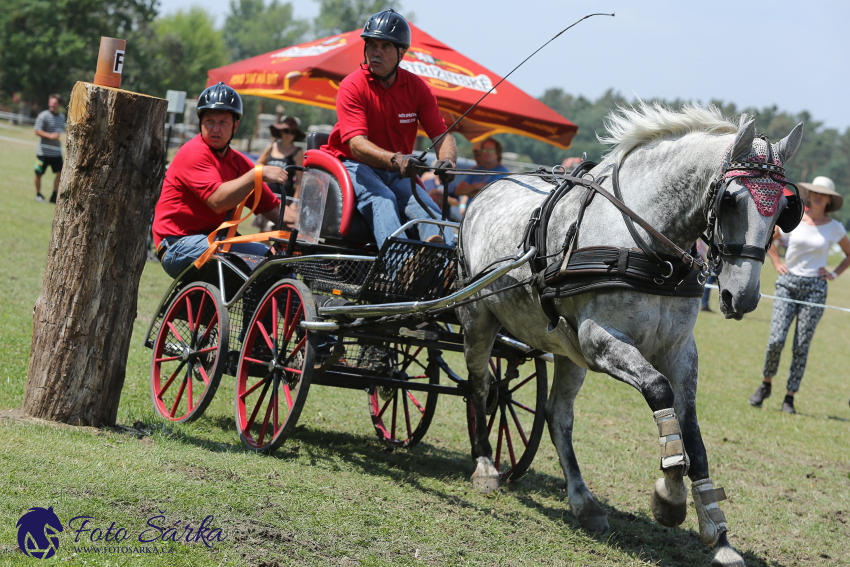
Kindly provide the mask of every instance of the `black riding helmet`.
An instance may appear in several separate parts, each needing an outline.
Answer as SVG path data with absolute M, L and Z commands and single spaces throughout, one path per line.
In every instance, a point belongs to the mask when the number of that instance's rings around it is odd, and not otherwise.
M 214 110 L 229 111 L 233 117 L 234 121 L 234 125 L 231 137 L 227 144 L 229 146 L 230 142 L 235 134 L 236 128 L 236 122 L 241 119 L 243 112 L 243 107 L 240 95 L 232 88 L 227 85 L 222 81 L 217 84 L 206 88 L 198 98 L 196 112 L 200 122 L 202 119 L 203 113 L 210 110 Z M 226 150 L 227 146 L 223 149 Z
M 365 40 L 369 38 L 378 39 L 391 42 L 397 47 L 398 61 L 393 71 L 384 77 L 376 76 L 379 80 L 386 81 L 396 73 L 401 59 L 401 48 L 408 49 L 411 43 L 411 30 L 407 21 L 392 9 L 389 9 L 372 15 L 365 25 L 360 37 Z M 366 60 L 364 44 L 364 62 Z
M 217 84 L 206 88 L 201 94 L 198 99 L 196 112 L 200 120 L 204 111 L 211 110 L 219 110 L 230 111 L 236 121 L 240 119 L 243 113 L 243 107 L 241 98 L 237 92 L 222 81 Z

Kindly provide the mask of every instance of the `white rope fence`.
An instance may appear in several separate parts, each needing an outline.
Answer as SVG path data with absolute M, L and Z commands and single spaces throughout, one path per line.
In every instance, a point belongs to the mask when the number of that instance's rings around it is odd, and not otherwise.
M 834 306 L 803 301 L 779 297 L 767 294 L 761 294 L 762 297 L 766 297 L 775 300 L 788 302 L 811 306 L 837 310 L 850 313 L 850 309 L 841 307 Z M 718 286 L 713 284 L 706 284 L 705 287 L 708 288 L 718 290 Z

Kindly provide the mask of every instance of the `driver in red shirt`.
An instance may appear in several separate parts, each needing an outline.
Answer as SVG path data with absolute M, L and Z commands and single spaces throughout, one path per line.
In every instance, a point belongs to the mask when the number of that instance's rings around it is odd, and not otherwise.
M 201 133 L 181 147 L 167 170 L 160 198 L 156 207 L 153 230 L 157 253 L 163 268 L 171 277 L 176 278 L 209 248 L 207 238 L 252 191 L 254 186 L 254 164 L 245 156 L 229 147 L 242 115 L 242 100 L 234 89 L 221 82 L 204 90 L 198 100 L 197 110 Z M 262 196 L 255 212 L 276 223 L 280 214 L 280 201 L 265 183 L 285 183 L 288 176 L 284 169 L 272 166 L 264 166 Z M 230 251 L 261 256 L 268 252 L 268 247 L 260 243 L 231 244 Z M 293 226 L 296 214 L 293 209 L 286 207 L 283 225 Z
M 401 227 L 401 219 L 431 218 L 413 196 L 409 178 L 417 174 L 416 167 L 423 164 L 412 154 L 419 124 L 432 140 L 445 133 L 447 128 L 439 112 L 435 95 L 421 78 L 398 67 L 411 43 L 411 30 L 405 19 L 391 9 L 372 15 L 363 29 L 365 63 L 341 82 L 337 98 L 338 122 L 322 150 L 340 159 L 350 175 L 357 201 L 357 206 L 372 230 L 379 248 L 390 235 Z M 437 169 L 454 168 L 457 158 L 457 149 L 453 136 L 445 135 L 435 147 L 438 156 Z M 423 223 L 418 225 L 420 236 L 427 241 L 441 241 L 440 227 Z M 424 190 L 417 187 L 421 198 L 439 220 L 440 212 L 436 205 Z M 454 236 L 451 230 L 444 230 L 445 242 L 452 245 Z

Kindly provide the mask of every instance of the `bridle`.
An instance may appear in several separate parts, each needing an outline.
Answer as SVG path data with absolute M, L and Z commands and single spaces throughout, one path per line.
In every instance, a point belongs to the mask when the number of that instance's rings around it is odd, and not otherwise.
M 706 203 L 706 215 L 708 226 L 702 238 L 708 246 L 707 258 L 712 272 L 718 274 L 722 269 L 722 263 L 736 257 L 751 258 L 763 264 L 767 250 L 771 247 L 773 236 L 773 224 L 770 228 L 766 245 L 756 246 L 745 243 L 727 243 L 722 233 L 721 222 L 722 204 L 732 197 L 727 191 L 732 181 L 741 178 L 766 177 L 784 187 L 793 186 L 794 194 L 786 195 L 786 205 L 775 222 L 784 232 L 790 232 L 800 223 L 804 210 L 797 186 L 785 178 L 785 168 L 774 163 L 773 148 L 766 135 L 759 135 L 767 143 L 768 153 L 766 162 L 746 161 L 733 161 L 725 154 L 719 176 L 710 183 Z M 726 152 L 732 152 L 730 147 Z

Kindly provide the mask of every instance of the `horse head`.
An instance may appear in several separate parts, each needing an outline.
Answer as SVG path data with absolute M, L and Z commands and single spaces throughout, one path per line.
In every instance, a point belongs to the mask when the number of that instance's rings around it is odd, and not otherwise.
M 790 134 L 776 144 L 771 144 L 766 137 L 757 135 L 753 119 L 740 126 L 734 141 L 724 154 L 720 176 L 713 181 L 709 191 L 708 208 L 709 227 L 707 232 L 712 240 L 709 254 L 718 276 L 720 310 L 726 318 L 740 319 L 757 307 L 760 296 L 760 271 L 773 236 L 774 226 L 778 225 L 786 231 L 794 228 L 802 216 L 802 205 L 798 195 L 783 196 L 785 184 L 794 186 L 785 179 L 784 166 L 798 150 L 802 139 L 802 123 L 797 125 Z

